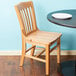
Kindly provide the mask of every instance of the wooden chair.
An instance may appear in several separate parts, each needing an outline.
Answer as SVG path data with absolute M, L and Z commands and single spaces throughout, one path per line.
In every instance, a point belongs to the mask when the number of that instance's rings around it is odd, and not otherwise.
M 15 9 L 17 14 L 21 29 L 22 37 L 22 54 L 20 62 L 20 66 L 23 66 L 24 58 L 24 57 L 28 57 L 34 59 L 45 63 L 46 65 L 46 75 L 49 75 L 50 73 L 50 52 L 51 52 L 55 49 L 57 48 L 57 63 L 60 63 L 60 41 L 61 33 L 51 32 L 40 31 L 37 27 L 36 22 L 35 14 L 33 4 L 30 0 L 29 2 L 22 2 L 16 5 L 15 4 Z M 45 48 L 45 49 L 46 50 L 42 49 L 42 53 L 41 51 L 38 55 L 34 55 L 34 51 L 36 47 L 37 46 L 41 46 Z M 27 50 L 26 49 L 26 45 L 27 43 L 32 44 L 32 47 Z M 45 58 L 46 59 L 44 59 L 38 57 L 43 53 L 45 52 L 46 53 Z M 55 42 L 58 44 L 51 49 L 50 50 L 50 46 L 52 46 Z M 31 54 L 30 55 L 26 55 L 26 53 L 30 50 L 31 50 Z

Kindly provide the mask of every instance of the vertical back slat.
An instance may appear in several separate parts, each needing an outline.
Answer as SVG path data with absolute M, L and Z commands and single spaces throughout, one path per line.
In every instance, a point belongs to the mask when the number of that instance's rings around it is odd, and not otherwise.
M 23 8 L 20 12 L 22 16 L 23 22 L 25 28 L 24 29 L 26 30 L 26 34 L 27 34 L 27 30 L 25 18 L 24 12 Z
M 32 18 L 31 7 L 29 9 L 30 20 L 31 22 L 31 30 L 33 30 L 33 22 Z
M 32 32 L 32 24 L 31 19 L 30 10 L 30 6 L 28 9 L 29 16 L 30 26 Z
M 24 9 L 25 18 L 26 24 L 27 31 L 26 29 L 27 33 L 28 33 L 29 28 L 28 27 L 28 21 L 26 11 L 26 9 Z
M 26 10 L 28 22 L 28 26 L 29 30 L 27 31 L 31 32 L 31 28 L 30 23 L 29 15 L 28 8 Z

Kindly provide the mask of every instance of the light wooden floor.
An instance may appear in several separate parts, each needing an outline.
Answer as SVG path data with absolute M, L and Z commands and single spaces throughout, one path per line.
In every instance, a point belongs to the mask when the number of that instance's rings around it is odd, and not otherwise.
M 0 56 L 0 76 L 45 76 L 45 64 L 34 60 L 28 59 L 30 58 L 25 58 L 24 67 L 22 68 L 23 67 L 19 67 L 19 65 L 20 57 L 18 56 Z M 51 56 L 50 59 L 50 63 L 51 61 L 50 66 L 51 64 L 50 69 L 51 69 L 50 72 L 50 76 L 64 76 L 57 72 L 57 71 L 56 56 Z M 76 56 L 62 56 L 61 58 L 61 62 L 67 61 L 70 60 L 76 60 Z

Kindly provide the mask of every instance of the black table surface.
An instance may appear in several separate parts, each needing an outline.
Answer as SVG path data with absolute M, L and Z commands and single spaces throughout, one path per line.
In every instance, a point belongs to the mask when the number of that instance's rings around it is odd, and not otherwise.
M 56 11 L 52 12 L 47 15 L 47 19 L 51 22 L 55 24 L 56 24 L 67 27 L 76 28 L 76 9 L 72 9 L 68 10 L 64 10 Z M 56 19 L 52 17 L 52 13 L 53 15 L 55 13 L 67 13 L 72 15 L 72 18 L 70 19 L 66 19 L 62 20 L 60 19 Z

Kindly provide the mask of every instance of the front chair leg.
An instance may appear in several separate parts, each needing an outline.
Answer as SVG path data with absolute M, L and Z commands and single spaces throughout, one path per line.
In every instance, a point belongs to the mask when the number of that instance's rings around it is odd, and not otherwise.
M 46 76 L 49 76 L 50 74 L 50 54 L 49 49 L 50 51 L 50 46 L 48 44 L 46 47 Z
M 57 41 L 57 62 L 59 65 L 60 61 L 60 37 Z
M 22 41 L 22 54 L 20 62 L 20 66 L 23 66 L 25 54 L 26 46 L 25 40 L 23 38 Z

